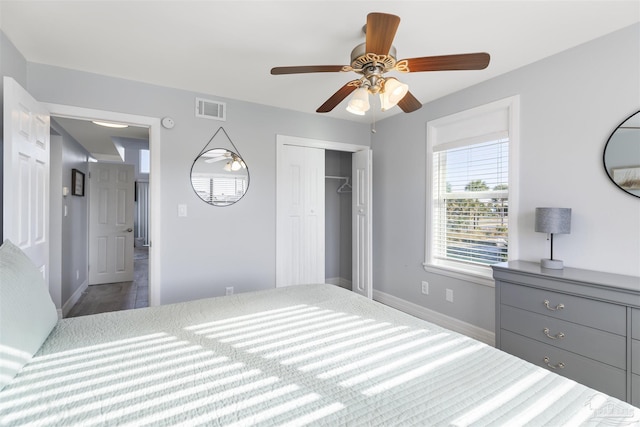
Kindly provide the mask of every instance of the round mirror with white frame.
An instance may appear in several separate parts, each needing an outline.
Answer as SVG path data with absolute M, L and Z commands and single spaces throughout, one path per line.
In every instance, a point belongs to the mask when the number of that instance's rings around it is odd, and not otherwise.
M 244 161 L 238 154 L 223 148 L 214 148 L 200 154 L 193 163 L 190 176 L 192 187 L 200 199 L 209 204 L 216 206 L 228 206 L 237 202 L 246 194 L 249 184 L 249 171 Z
M 613 131 L 608 140 L 605 147 L 603 157 L 604 166 L 607 173 L 612 182 L 621 189 L 631 195 L 640 198 L 640 110 L 627 118 Z

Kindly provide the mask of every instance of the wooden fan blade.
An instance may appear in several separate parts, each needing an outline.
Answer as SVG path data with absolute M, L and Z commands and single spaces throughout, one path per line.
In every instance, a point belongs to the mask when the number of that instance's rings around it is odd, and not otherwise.
M 491 56 L 487 53 L 475 53 L 452 55 L 436 56 L 415 58 L 407 59 L 409 72 L 438 71 L 455 70 L 481 70 L 488 66 Z
M 405 113 L 409 113 L 421 109 L 422 105 L 419 100 L 414 97 L 411 93 L 412 92 L 408 92 L 397 104 Z
M 391 47 L 398 27 L 400 22 L 400 18 L 394 15 L 376 12 L 367 14 L 366 35 L 366 52 L 381 55 L 387 55 Z
M 355 81 L 349 82 L 342 87 L 335 93 L 323 104 L 315 111 L 319 113 L 324 113 L 329 112 L 332 110 L 350 94 L 358 88 L 358 85 L 352 84 L 360 82 L 357 80 L 353 80 Z
M 297 66 L 275 67 L 271 69 L 271 75 L 295 74 L 304 73 L 329 72 L 338 72 L 342 71 L 343 65 L 319 65 L 317 66 Z

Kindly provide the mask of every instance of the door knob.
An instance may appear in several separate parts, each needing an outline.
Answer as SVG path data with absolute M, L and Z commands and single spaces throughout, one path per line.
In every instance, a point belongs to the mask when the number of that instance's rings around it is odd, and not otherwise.
M 134 230 L 131 228 L 129 228 L 124 231 L 131 232 Z

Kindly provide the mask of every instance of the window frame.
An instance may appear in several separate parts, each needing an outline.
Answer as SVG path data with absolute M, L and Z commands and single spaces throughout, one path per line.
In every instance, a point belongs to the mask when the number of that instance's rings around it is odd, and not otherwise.
M 425 271 L 456 278 L 486 286 L 494 287 L 491 265 L 477 265 L 460 261 L 436 259 L 433 250 L 435 225 L 433 221 L 434 217 L 434 180 L 433 175 L 434 147 L 444 144 L 472 145 L 494 135 L 507 133 L 509 141 L 508 203 L 509 207 L 508 240 L 508 260 L 518 259 L 518 187 L 519 131 L 519 95 L 513 96 L 426 122 L 426 199 L 425 260 L 423 264 Z

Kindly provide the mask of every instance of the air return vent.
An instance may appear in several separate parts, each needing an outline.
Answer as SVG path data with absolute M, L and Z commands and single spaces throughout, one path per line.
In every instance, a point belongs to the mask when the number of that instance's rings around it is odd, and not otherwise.
M 196 117 L 212 119 L 226 121 L 226 103 L 199 98 L 196 98 L 196 108 L 195 113 Z

